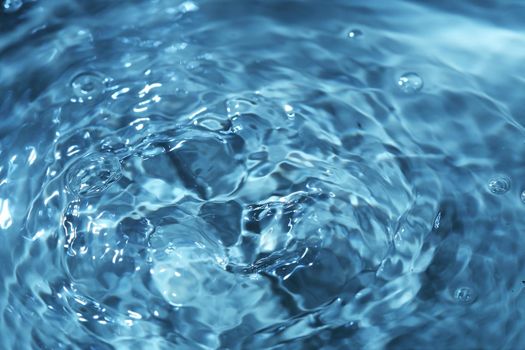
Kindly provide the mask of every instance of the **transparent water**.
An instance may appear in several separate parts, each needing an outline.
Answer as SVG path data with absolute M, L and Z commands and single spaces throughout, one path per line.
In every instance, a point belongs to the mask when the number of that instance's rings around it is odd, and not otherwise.
M 525 261 L 524 74 L 525 50 L 525 4 L 521 1 L 213 1 L 134 0 L 126 1 L 4 0 L 0 18 L 0 349 L 525 349 Z

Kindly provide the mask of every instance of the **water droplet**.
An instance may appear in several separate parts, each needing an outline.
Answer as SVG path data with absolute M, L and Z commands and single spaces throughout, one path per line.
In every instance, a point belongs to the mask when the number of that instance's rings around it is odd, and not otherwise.
M 118 157 L 111 154 L 93 154 L 86 157 L 82 158 L 76 163 L 70 167 L 66 176 L 67 187 L 72 193 L 83 196 L 87 196 L 100 193 L 106 189 L 121 177 L 121 166 Z
M 19 10 L 22 6 L 23 5 L 23 1 L 21 0 L 4 0 L 3 4 L 3 8 L 5 13 L 13 13 Z
M 295 117 L 295 113 L 293 107 L 291 105 L 287 104 L 286 103 L 283 107 L 283 108 L 286 113 L 288 117 L 289 118 L 291 119 Z
M 409 94 L 413 94 L 419 92 L 422 88 L 424 83 L 422 78 L 416 73 L 409 72 L 402 75 L 398 80 L 398 85 L 401 90 L 405 93 Z
M 525 190 L 523 190 L 520 195 L 520 198 L 523 203 L 525 203 Z
M 434 221 L 434 229 L 439 229 L 441 220 L 441 214 L 442 216 L 441 212 L 439 212 Z
M 458 303 L 463 304 L 470 304 L 474 302 L 476 300 L 477 296 L 475 292 L 472 288 L 463 286 L 458 288 L 454 291 L 454 298 Z
M 178 8 L 180 12 L 184 13 L 191 12 L 199 10 L 199 8 L 194 2 L 190 1 L 186 1 L 181 4 L 180 4 Z
M 81 103 L 85 100 L 91 100 L 101 94 L 104 90 L 104 83 L 102 78 L 98 75 L 91 73 L 83 73 L 76 76 L 72 81 L 71 85 L 73 89 L 73 92 L 79 99 Z
M 5 230 L 7 229 L 12 225 L 13 221 L 10 209 L 9 208 L 9 200 L 6 198 L 0 198 L 0 229 L 4 229 Z
M 511 181 L 509 177 L 505 176 L 498 176 L 490 179 L 488 185 L 489 191 L 494 194 L 503 194 L 509 191 L 509 190 L 511 186 Z
M 354 39 L 359 38 L 363 36 L 363 32 L 361 30 L 357 29 L 353 29 L 348 33 L 348 37 L 352 39 Z

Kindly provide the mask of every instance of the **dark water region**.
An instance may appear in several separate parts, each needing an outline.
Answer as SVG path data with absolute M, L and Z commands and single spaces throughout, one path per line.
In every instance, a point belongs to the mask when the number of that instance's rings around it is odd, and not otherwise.
M 447 1 L 133 0 L 127 1 L 3 0 L 0 16 L 0 349 L 525 349 L 525 127 L 525 71 L 525 3 L 521 1 Z

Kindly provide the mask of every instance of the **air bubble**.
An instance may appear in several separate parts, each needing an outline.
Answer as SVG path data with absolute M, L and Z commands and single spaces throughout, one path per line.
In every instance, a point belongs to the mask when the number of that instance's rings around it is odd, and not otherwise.
M 520 198 L 523 203 L 525 203 L 525 190 L 523 190 L 520 195 Z
M 78 75 L 73 79 L 71 84 L 74 94 L 79 98 L 80 102 L 87 100 L 91 100 L 95 98 L 101 94 L 104 90 L 105 86 L 102 78 L 98 75 L 91 73 L 83 73 Z
M 357 29 L 353 29 L 348 33 L 348 37 L 352 39 L 354 39 L 359 38 L 363 36 L 363 32 L 361 30 Z
M 419 92 L 422 88 L 424 83 L 422 79 L 417 73 L 409 72 L 402 75 L 398 80 L 398 85 L 401 90 L 402 91 L 407 94 L 413 94 Z
M 92 155 L 82 158 L 76 163 L 70 167 L 66 176 L 67 187 L 73 194 L 84 196 L 94 195 L 102 192 L 121 177 L 121 166 L 118 157 L 111 154 L 92 154 Z
M 511 181 L 509 177 L 505 176 L 498 176 L 490 179 L 488 185 L 489 191 L 494 194 L 503 194 L 509 191 L 509 190 L 511 186 Z
M 23 3 L 23 1 L 21 0 L 7 0 L 3 1 L 3 8 L 5 13 L 13 13 L 17 11 L 22 7 Z
M 458 288 L 454 291 L 454 298 L 457 303 L 462 304 L 470 304 L 474 302 L 477 297 L 476 293 L 475 292 L 472 288 L 463 286 Z

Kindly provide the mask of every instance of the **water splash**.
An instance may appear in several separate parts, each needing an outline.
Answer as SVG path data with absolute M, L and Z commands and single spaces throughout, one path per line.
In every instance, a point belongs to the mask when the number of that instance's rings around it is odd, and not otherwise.
M 472 3 L 361 2 L 225 1 L 92 2 L 88 5 L 61 1 L 2 2 L 0 51 L 2 80 L 0 170 L 0 310 L 1 348 L 185 349 L 242 348 L 367 348 L 523 348 L 523 295 L 518 287 L 525 273 L 519 252 L 525 250 L 523 210 L 516 188 L 522 191 L 522 139 L 520 87 L 522 52 L 508 49 L 524 45 L 521 4 L 509 11 L 495 1 L 488 10 Z M 485 37 L 482 46 L 470 37 Z

